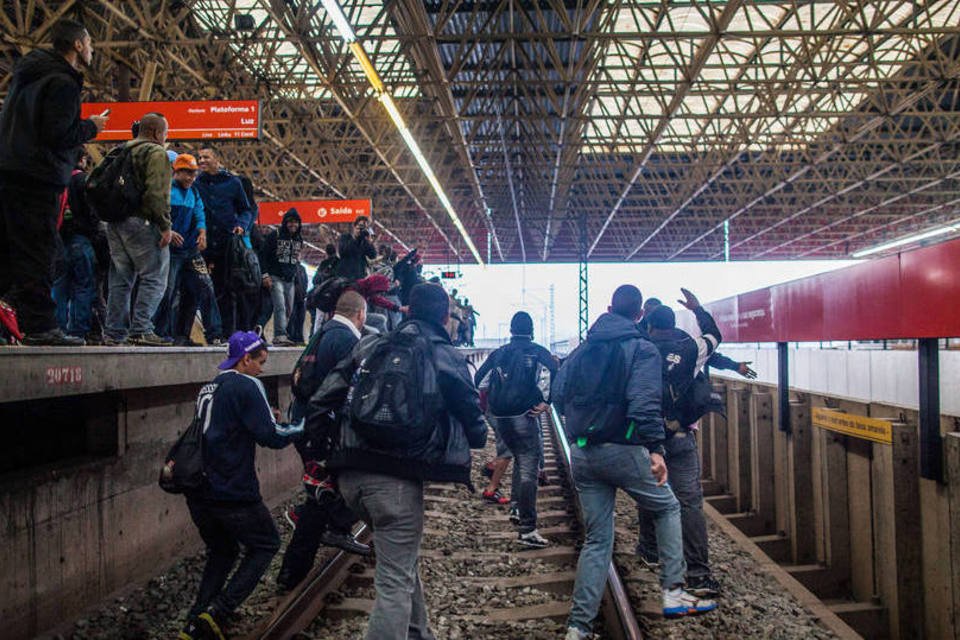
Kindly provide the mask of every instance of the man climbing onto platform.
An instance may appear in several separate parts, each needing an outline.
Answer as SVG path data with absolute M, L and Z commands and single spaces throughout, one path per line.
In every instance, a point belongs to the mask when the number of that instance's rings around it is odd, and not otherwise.
M 541 366 L 549 371 L 552 380 L 558 369 L 556 361 L 547 349 L 533 342 L 533 320 L 527 312 L 519 311 L 511 318 L 511 341 L 490 354 L 473 378 L 477 387 L 489 374 L 490 378 L 488 401 L 490 417 L 497 435 L 499 449 L 502 442 L 512 455 L 514 462 L 512 479 L 510 517 L 519 530 L 518 543 L 524 546 L 538 548 L 549 546 L 549 542 L 537 530 L 536 500 L 543 442 L 539 416 L 549 408 L 539 385 Z M 500 490 L 483 492 L 483 499 L 499 502 Z M 505 466 L 501 460 L 509 464 L 509 459 L 499 453 L 495 465 Z
M 253 332 L 236 332 L 229 339 L 228 357 L 219 366 L 221 373 L 201 389 L 196 403 L 197 418 L 205 425 L 202 450 L 206 482 L 199 491 L 186 495 L 191 517 L 207 547 L 207 558 L 197 596 L 179 640 L 224 640 L 223 623 L 253 591 L 280 546 L 280 538 L 272 517 L 261 496 L 255 465 L 256 445 L 277 449 L 284 448 L 303 432 L 303 420 L 295 424 L 278 424 L 279 412 L 270 407 L 263 384 L 258 380 L 268 356 L 267 347 L 261 336 Z M 243 546 L 244 553 L 236 570 L 231 573 Z
M 347 504 L 372 527 L 377 559 L 374 582 L 376 595 L 365 636 L 368 640 L 432 640 L 418 566 L 424 519 L 424 483 L 428 481 L 470 484 L 470 449 L 485 446 L 486 430 L 465 358 L 451 343 L 444 329 L 448 316 L 448 296 L 439 285 L 421 284 L 414 287 L 410 297 L 410 318 L 389 334 L 364 338 L 327 378 L 311 400 L 310 435 L 330 428 L 339 429 L 339 444 L 327 465 L 338 474 L 339 486 Z M 330 425 L 329 415 L 340 414 L 339 423 Z
M 660 575 L 664 616 L 673 617 L 702 613 L 716 609 L 716 602 L 697 598 L 683 589 L 684 567 L 679 503 L 667 483 L 667 468 L 663 458 L 664 427 L 661 412 L 661 357 L 637 323 L 641 315 L 642 295 L 634 285 L 621 285 L 614 293 L 608 312 L 601 315 L 589 330 L 587 338 L 564 362 L 554 383 L 551 396 L 560 413 L 566 416 L 564 428 L 571 445 L 571 467 L 585 522 L 586 538 L 579 559 L 566 640 L 582 640 L 589 637 L 600 605 L 614 544 L 614 509 L 617 488 L 623 490 L 655 515 L 655 527 L 664 567 Z
M 720 583 L 713 577 L 709 563 L 709 551 L 706 524 L 702 508 L 703 500 L 699 454 L 696 441 L 696 422 L 707 412 L 713 410 L 722 411 L 722 407 L 711 404 L 711 387 L 701 370 L 723 339 L 713 318 L 700 304 L 696 296 L 686 289 L 681 289 L 684 299 L 678 301 L 695 315 L 702 335 L 695 337 L 677 328 L 675 313 L 669 306 L 661 305 L 652 309 L 647 318 L 651 338 L 663 358 L 663 394 L 662 407 L 667 428 L 664 446 L 665 460 L 671 472 L 671 485 L 680 504 L 684 556 L 687 564 L 686 585 L 690 592 L 702 597 L 714 597 L 720 594 Z M 651 568 L 656 566 L 658 557 L 658 542 L 654 532 L 653 515 L 638 503 L 638 517 L 640 536 L 637 553 L 643 563 Z

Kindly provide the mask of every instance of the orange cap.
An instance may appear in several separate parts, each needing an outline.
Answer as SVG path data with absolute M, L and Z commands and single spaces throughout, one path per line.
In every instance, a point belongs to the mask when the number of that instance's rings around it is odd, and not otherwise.
M 182 169 L 195 170 L 199 169 L 197 161 L 193 155 L 184 153 L 177 156 L 173 163 L 173 169 L 176 170 Z

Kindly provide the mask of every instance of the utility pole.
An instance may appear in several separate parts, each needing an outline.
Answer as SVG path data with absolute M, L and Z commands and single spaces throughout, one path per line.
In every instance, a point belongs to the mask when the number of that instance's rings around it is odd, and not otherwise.
M 589 323 L 588 310 L 588 264 L 587 260 L 588 246 L 586 212 L 581 212 L 579 216 L 579 267 L 578 271 L 579 281 L 579 338 L 581 342 L 585 339 Z

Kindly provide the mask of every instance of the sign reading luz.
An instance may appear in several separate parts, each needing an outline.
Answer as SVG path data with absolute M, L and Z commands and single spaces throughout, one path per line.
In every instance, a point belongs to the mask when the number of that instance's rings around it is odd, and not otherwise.
M 371 217 L 372 200 L 328 200 L 259 202 L 259 224 L 280 224 L 284 213 L 291 208 L 296 208 L 301 218 L 303 224 L 310 224 L 321 223 L 330 224 L 352 222 L 360 215 Z
M 169 125 L 168 140 L 226 139 L 258 139 L 260 135 L 260 106 L 258 100 L 234 100 L 230 101 L 163 101 L 85 103 L 81 105 L 81 116 L 85 118 L 102 113 L 105 109 L 111 109 L 106 127 L 94 140 L 101 141 L 115 140 L 123 141 L 132 139 L 131 125 L 148 112 L 158 112 L 165 116 Z
M 845 413 L 816 406 L 812 411 L 812 424 L 817 427 L 876 442 L 887 444 L 892 444 L 892 427 L 890 421 L 877 419 L 858 415 Z

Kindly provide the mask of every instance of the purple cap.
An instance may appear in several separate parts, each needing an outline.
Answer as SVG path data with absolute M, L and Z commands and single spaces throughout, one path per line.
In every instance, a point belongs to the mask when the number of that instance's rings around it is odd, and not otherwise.
M 261 336 L 255 332 L 245 332 L 239 331 L 231 335 L 228 341 L 228 358 L 219 365 L 219 369 L 224 370 L 231 369 L 241 360 L 244 355 L 266 345 Z

